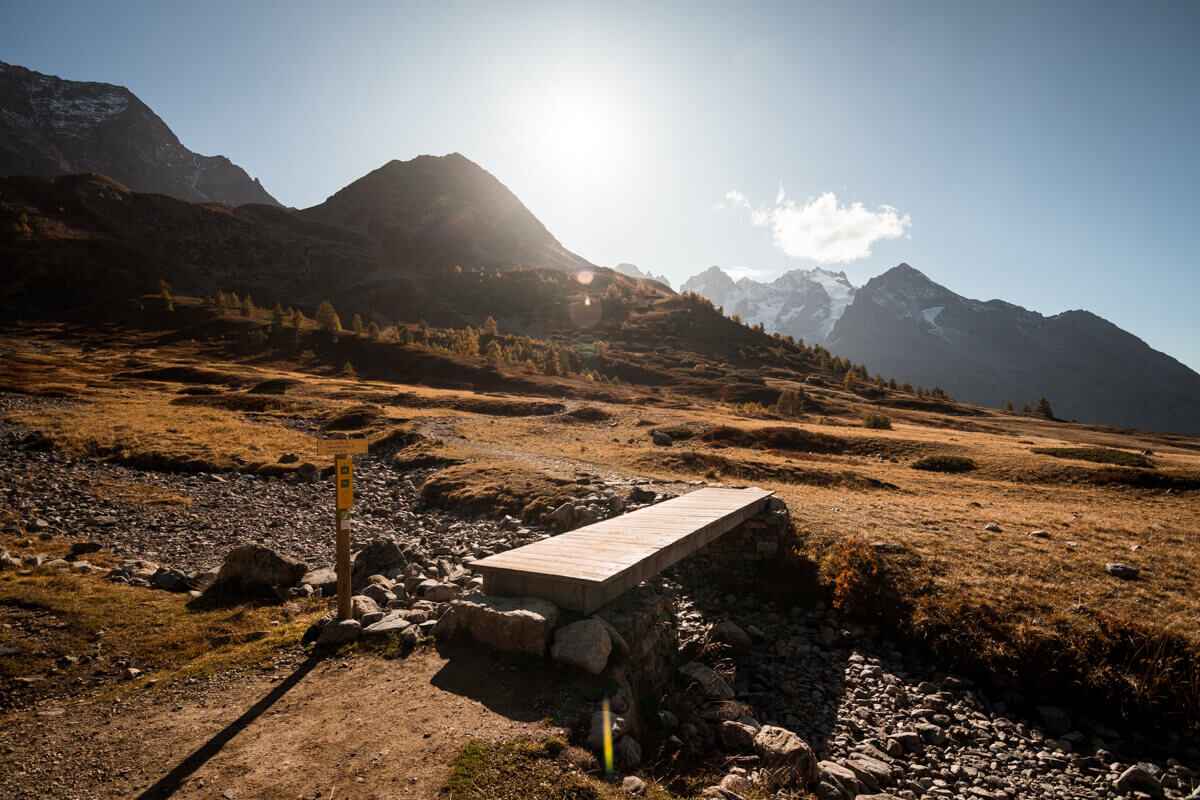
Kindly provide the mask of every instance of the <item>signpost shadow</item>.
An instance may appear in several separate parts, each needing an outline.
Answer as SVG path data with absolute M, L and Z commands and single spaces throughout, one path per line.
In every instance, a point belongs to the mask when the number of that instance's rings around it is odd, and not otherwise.
M 186 758 L 153 785 L 137 796 L 135 800 L 164 800 L 175 794 L 194 773 L 221 751 L 223 747 L 239 733 L 245 729 L 303 679 L 321 660 L 319 656 L 311 655 L 286 678 L 277 685 L 265 696 Z

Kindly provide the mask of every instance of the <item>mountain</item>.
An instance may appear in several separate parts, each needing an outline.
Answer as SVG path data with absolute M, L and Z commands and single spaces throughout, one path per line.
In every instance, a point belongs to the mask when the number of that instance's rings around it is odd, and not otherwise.
M 407 162 L 393 161 L 353 183 L 319 206 L 299 212 L 261 204 L 235 206 L 191 203 L 166 195 L 135 192 L 108 177 L 93 173 L 52 177 L 16 176 L 0 178 L 0 305 L 12 313 L 53 312 L 126 299 L 151 291 L 163 279 L 181 294 L 204 296 L 221 290 L 248 293 L 259 303 L 285 302 L 311 308 L 325 298 L 363 313 L 376 311 L 382 323 L 408 317 L 446 324 L 479 323 L 489 314 L 554 321 L 558 308 L 581 289 L 571 270 L 585 266 L 594 269 L 597 294 L 616 276 L 565 250 L 520 201 L 491 175 L 461 155 L 422 156 Z M 648 284 L 641 292 L 660 295 L 665 291 Z
M 566 250 L 512 192 L 486 170 L 456 152 L 442 157 L 423 155 L 408 161 L 393 160 L 343 188 L 319 205 L 298 212 L 297 216 L 304 220 L 342 228 L 365 236 L 381 248 L 388 263 L 410 271 L 433 267 L 500 267 L 521 264 L 568 270 L 592 266 L 589 262 Z
M 745 278 L 735 281 L 716 265 L 684 282 L 682 292 L 693 292 L 708 299 L 731 315 L 737 314 L 747 325 L 762 323 L 769 333 L 782 333 L 810 344 L 823 343 L 836 322 L 854 297 L 855 290 L 843 272 L 835 273 L 819 268 L 789 271 L 769 284 Z
M 1049 317 L 997 299 L 985 302 L 965 298 L 934 282 L 905 263 L 874 278 L 858 290 L 824 343 L 831 352 L 866 364 L 871 371 L 930 387 L 937 384 L 961 401 L 999 408 L 1011 399 L 1018 407 L 1046 396 L 1058 417 L 1144 429 L 1200 434 L 1200 374 L 1095 314 L 1077 309 Z
M 642 270 L 634 264 L 626 263 L 620 263 L 613 269 L 618 273 L 638 279 L 643 279 L 656 281 L 662 284 L 668 288 L 671 288 L 669 279 L 663 275 L 656 276 L 647 271 Z
M 93 172 L 105 174 L 135 191 L 166 194 L 192 202 L 255 203 L 278 205 L 257 180 L 223 156 L 201 156 L 184 147 L 168 126 L 127 88 L 105 83 L 71 81 L 0 62 L 0 175 L 58 175 Z

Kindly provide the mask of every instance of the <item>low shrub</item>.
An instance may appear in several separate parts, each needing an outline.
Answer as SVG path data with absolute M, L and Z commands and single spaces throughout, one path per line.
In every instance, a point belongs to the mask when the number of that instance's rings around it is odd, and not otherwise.
M 893 428 L 890 420 L 887 416 L 880 414 L 866 414 L 863 418 L 863 427 L 871 429 L 884 429 L 889 430 Z
M 946 455 L 931 455 L 923 458 L 913 463 L 912 468 L 923 470 L 950 473 L 959 473 L 971 471 L 977 468 L 976 462 L 966 457 Z
M 1031 452 L 1055 457 L 1090 461 L 1096 463 L 1100 463 L 1131 467 L 1154 468 L 1154 464 L 1144 455 L 1111 448 L 1097 447 L 1081 447 L 1077 448 L 1059 447 L 1031 447 Z

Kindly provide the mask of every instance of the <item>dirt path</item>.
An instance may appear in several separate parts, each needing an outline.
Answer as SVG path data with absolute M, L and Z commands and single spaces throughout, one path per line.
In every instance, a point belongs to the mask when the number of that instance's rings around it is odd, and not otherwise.
M 546 736 L 552 730 L 542 721 L 582 702 L 571 691 L 580 691 L 555 670 L 480 650 L 449 648 L 439 652 L 424 647 L 406 659 L 388 660 L 365 654 L 315 661 L 298 654 L 274 673 L 218 677 L 204 684 L 167 692 L 150 690 L 125 701 L 69 705 L 56 716 L 28 716 L 7 720 L 0 734 L 0 783 L 11 798 L 228 798 L 235 800 L 290 798 L 361 800 L 436 797 L 456 752 L 471 738 L 506 740 Z

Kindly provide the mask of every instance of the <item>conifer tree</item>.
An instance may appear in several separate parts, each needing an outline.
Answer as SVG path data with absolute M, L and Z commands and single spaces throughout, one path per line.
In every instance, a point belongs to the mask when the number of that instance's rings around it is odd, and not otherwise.
M 359 313 L 354 313 L 352 320 L 352 328 L 353 332 L 362 335 L 365 331 L 364 323 Z
M 249 294 L 248 294 L 241 300 L 240 307 L 242 315 L 248 317 L 254 312 L 254 305 Z
M 380 328 L 376 322 L 372 321 L 366 328 L 366 333 L 371 340 L 377 340 L 380 335 Z
M 284 312 L 279 302 L 277 302 L 272 311 L 271 318 L 271 327 L 282 328 L 284 321 Z
M 325 299 L 319 306 L 314 317 L 315 320 L 322 330 L 334 335 L 341 331 L 341 324 L 338 315 L 329 301 Z
M 1014 411 L 1014 406 L 1013 402 L 1010 398 L 1006 403 L 1005 410 L 1009 412 Z
M 300 309 L 294 309 L 291 315 L 291 324 L 298 332 L 305 320 L 303 313 Z
M 485 335 L 494 336 L 498 336 L 498 325 L 494 317 L 489 315 L 485 321 L 481 332 Z
M 1053 419 L 1054 417 L 1052 409 L 1050 404 L 1046 397 L 1042 395 L 1039 399 L 1034 410 L 1038 414 L 1048 419 Z

